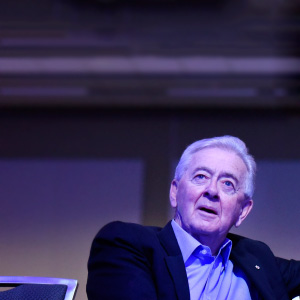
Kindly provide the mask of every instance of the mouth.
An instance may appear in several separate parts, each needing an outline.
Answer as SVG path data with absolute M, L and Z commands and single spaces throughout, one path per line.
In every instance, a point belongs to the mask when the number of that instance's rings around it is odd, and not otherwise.
M 200 210 L 210 214 L 217 215 L 217 212 L 214 210 L 210 208 L 205 207 L 201 207 Z

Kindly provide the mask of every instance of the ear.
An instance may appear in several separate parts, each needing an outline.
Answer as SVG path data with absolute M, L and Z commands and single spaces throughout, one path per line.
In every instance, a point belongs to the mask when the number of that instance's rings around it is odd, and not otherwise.
M 172 182 L 171 181 L 170 192 L 169 196 L 170 198 L 170 202 L 172 207 L 175 208 L 177 207 L 177 196 L 178 184 L 176 180 L 174 178 Z
M 248 200 L 247 199 L 245 203 L 243 203 L 240 214 L 235 224 L 235 227 L 239 227 L 241 224 L 246 218 L 252 209 L 253 207 L 253 200 L 251 199 Z

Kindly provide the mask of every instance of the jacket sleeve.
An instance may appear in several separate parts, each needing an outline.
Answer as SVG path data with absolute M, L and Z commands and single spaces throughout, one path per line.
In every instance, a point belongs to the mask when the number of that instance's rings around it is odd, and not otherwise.
M 290 260 L 285 259 L 281 258 L 276 258 L 284 281 L 286 286 L 289 293 L 289 296 L 291 299 L 297 296 L 300 296 L 300 261 Z
M 87 295 L 89 300 L 115 300 L 119 299 L 126 300 L 134 299 L 139 300 L 157 300 L 155 284 L 152 277 L 151 264 L 147 258 L 141 242 L 144 237 L 140 225 L 128 224 L 120 222 L 114 222 L 107 225 L 99 231 L 92 244 L 88 265 Z

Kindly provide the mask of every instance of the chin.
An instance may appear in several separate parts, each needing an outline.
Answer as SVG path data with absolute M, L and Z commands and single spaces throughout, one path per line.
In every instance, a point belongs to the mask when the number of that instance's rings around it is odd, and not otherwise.
M 198 226 L 200 227 L 194 227 L 191 231 L 197 235 L 209 235 L 217 233 L 217 232 L 216 228 L 207 227 L 203 226 Z

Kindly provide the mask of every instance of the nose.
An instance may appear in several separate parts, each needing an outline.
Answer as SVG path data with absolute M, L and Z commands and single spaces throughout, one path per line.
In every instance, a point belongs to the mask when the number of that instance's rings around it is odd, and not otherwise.
M 217 183 L 213 181 L 211 181 L 209 185 L 207 187 L 204 193 L 204 197 L 208 198 L 209 200 L 214 201 L 219 200 L 219 195 L 217 185 Z

